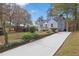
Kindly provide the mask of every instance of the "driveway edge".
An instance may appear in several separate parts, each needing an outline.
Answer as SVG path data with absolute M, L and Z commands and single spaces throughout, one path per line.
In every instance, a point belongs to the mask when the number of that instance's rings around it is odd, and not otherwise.
M 70 33 L 66 38 L 64 42 L 62 44 L 54 54 L 53 56 L 56 56 L 56 54 L 61 48 L 66 41 L 66 40 L 70 35 L 72 32 L 70 32 Z

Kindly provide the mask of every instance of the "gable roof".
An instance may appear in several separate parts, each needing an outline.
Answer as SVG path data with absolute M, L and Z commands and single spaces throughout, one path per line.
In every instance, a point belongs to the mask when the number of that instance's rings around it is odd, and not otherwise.
M 60 16 L 51 16 L 53 17 L 48 17 L 47 20 L 43 19 L 39 19 L 35 22 L 37 23 L 38 22 L 46 23 L 44 22 L 50 22 L 48 21 L 53 20 L 57 22 L 63 20 L 65 20 L 65 18 Z

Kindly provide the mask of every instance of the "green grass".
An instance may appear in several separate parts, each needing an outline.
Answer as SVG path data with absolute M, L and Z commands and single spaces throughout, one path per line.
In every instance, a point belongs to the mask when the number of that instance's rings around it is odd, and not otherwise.
M 56 56 L 79 56 L 79 32 L 74 32 L 70 34 L 70 35 L 66 40 L 63 45 L 57 52 L 55 55 Z

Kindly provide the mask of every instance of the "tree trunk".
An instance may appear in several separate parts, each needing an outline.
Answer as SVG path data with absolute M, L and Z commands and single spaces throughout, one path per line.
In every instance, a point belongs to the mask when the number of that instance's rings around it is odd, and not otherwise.
M 6 31 L 5 21 L 3 21 L 3 29 L 4 35 L 5 39 L 4 37 L 5 43 L 5 45 L 8 44 L 8 35 Z
M 68 33 L 69 29 L 69 22 L 66 22 L 66 30 Z M 68 21 L 68 13 L 66 11 L 66 18 Z
M 66 13 L 66 18 L 68 21 L 68 13 Z
M 70 23 L 66 22 L 66 30 L 68 33 L 69 30 L 69 26 L 68 28 L 69 24 Z
M 78 30 L 77 29 L 77 22 L 76 24 L 77 18 L 77 4 L 75 3 L 74 15 L 75 17 L 75 24 L 74 28 L 75 30 L 74 31 Z
M 11 30 L 11 19 L 10 20 L 9 29 L 9 33 Z
M 77 20 L 77 3 L 75 3 L 74 15 L 75 15 L 75 20 Z

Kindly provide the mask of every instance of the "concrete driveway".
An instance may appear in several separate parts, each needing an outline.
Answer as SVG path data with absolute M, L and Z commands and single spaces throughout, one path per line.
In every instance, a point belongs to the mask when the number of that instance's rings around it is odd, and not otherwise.
M 0 53 L 0 56 L 50 56 L 54 55 L 54 54 L 63 43 L 70 33 L 71 32 L 60 32 L 49 36 L 36 41 L 31 43 L 26 44 L 22 46 L 18 47 L 14 49 L 12 49 L 2 53 Z

